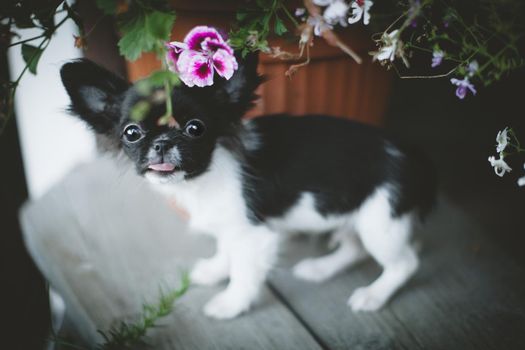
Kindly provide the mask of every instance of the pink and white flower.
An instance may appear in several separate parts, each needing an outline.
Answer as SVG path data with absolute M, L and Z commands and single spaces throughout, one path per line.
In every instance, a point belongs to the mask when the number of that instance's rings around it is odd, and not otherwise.
M 352 13 L 348 20 L 349 23 L 351 24 L 355 23 L 359 21 L 363 18 L 363 23 L 368 26 L 370 19 L 369 9 L 373 6 L 373 0 L 355 0 L 351 5 Z
M 238 64 L 232 48 L 225 41 L 215 28 L 204 26 L 197 26 L 190 31 L 186 36 L 183 43 L 175 41 L 165 44 L 168 50 L 166 58 L 167 63 L 170 70 L 177 72 L 181 80 L 189 87 L 196 86 L 202 87 L 213 85 L 214 71 L 220 76 L 228 80 L 233 76 L 234 71 L 238 69 Z

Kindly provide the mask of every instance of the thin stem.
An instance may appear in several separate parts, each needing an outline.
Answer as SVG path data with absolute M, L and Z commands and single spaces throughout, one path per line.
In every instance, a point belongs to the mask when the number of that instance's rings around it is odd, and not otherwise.
M 93 31 L 97 26 L 106 16 L 107 15 L 104 15 L 100 16 L 90 29 L 84 34 L 84 37 L 88 37 Z
M 171 85 L 168 79 L 166 78 L 164 81 L 164 87 L 166 95 L 166 116 L 172 117 L 172 110 L 171 91 Z
M 280 5 L 282 9 L 295 26 L 295 27 L 299 27 L 299 23 L 297 21 L 292 15 L 283 3 L 280 4 L 282 5 Z
M 396 66 L 392 65 L 397 74 L 399 78 L 404 79 L 430 79 L 443 78 L 449 76 L 457 70 L 459 66 L 457 66 L 452 69 L 446 73 L 442 74 L 423 76 L 425 75 L 417 75 L 407 76 L 401 75 Z
M 2 124 L 0 128 L 0 135 L 2 134 L 6 127 L 13 114 L 12 105 L 15 96 L 16 90 L 18 86 L 20 81 L 28 69 L 30 64 L 39 52 L 45 50 L 51 39 L 47 37 L 39 44 L 38 48 L 31 57 L 28 61 L 29 63 L 25 65 L 24 69 L 22 71 L 19 75 L 15 82 L 12 84 L 12 88 L 8 103 L 9 103 L 8 109 L 8 113 Z
M 29 67 L 29 64 L 26 64 L 24 68 L 15 81 L 12 85 L 10 96 L 8 102 L 9 103 L 8 110 L 6 117 L 3 122 L 0 126 L 0 135 L 3 133 L 8 123 L 11 118 L 13 113 L 12 106 L 17 88 L 22 78 Z M 42 54 L 49 44 L 52 36 L 58 29 L 61 26 L 71 17 L 66 16 L 54 27 L 53 31 L 49 33 L 43 34 L 39 37 L 44 37 L 45 39 L 41 41 L 35 52 L 28 62 L 31 63 L 36 56 L 40 51 Z M 32 41 L 37 38 L 31 38 Z

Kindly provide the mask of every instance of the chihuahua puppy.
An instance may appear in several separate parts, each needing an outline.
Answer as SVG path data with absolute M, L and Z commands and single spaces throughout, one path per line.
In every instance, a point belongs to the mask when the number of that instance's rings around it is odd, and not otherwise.
M 398 289 L 413 275 L 418 266 L 418 258 L 411 242 L 411 234 L 416 223 L 427 214 L 434 201 L 434 177 L 427 161 L 385 136 L 379 129 L 347 120 L 318 115 L 295 117 L 287 115 L 272 115 L 244 121 L 242 117 L 256 98 L 254 91 L 261 82 L 256 70 L 257 58 L 250 57 L 240 62 L 239 68 L 229 81 L 217 77 L 213 85 L 205 88 L 176 86 L 171 96 L 176 126 L 157 125 L 158 120 L 165 112 L 165 102 L 153 103 L 145 119 L 135 123 L 129 116 L 135 103 L 145 99 L 134 86 L 88 60 L 80 60 L 65 64 L 61 70 L 62 81 L 71 99 L 71 111 L 83 120 L 97 133 L 105 136 L 134 163 L 136 170 L 158 190 L 171 197 L 190 214 L 189 226 L 198 231 L 208 233 L 217 239 L 217 252 L 213 257 L 200 260 L 191 271 L 191 279 L 194 284 L 211 285 L 230 279 L 226 289 L 210 300 L 204 307 L 205 315 L 221 319 L 232 318 L 249 309 L 257 297 L 276 258 L 280 237 L 286 232 L 331 233 L 338 247 L 329 255 L 302 260 L 292 269 L 295 277 L 320 283 L 369 255 L 382 266 L 383 272 L 371 285 L 354 290 L 347 303 L 355 311 L 372 311 L 381 308 Z

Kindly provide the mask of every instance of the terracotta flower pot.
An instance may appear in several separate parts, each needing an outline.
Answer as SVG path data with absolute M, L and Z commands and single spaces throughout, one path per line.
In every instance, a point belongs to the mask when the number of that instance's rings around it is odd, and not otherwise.
M 332 115 L 378 125 L 382 123 L 387 104 L 391 86 L 392 75 L 376 63 L 372 63 L 368 52 L 374 48 L 369 36 L 357 25 L 340 33 L 341 38 L 364 59 L 362 64 L 357 64 L 338 48 L 330 46 L 321 38 L 316 38 L 312 47 L 310 64 L 300 69 L 291 79 L 285 76 L 285 72 L 293 62 L 272 58 L 264 54 L 260 55 L 259 72 L 269 79 L 260 87 L 258 92 L 261 97 L 255 108 L 248 113 L 247 118 L 263 114 L 287 112 L 296 115 L 311 113 L 319 113 Z M 240 1 L 210 1 L 196 0 L 192 2 L 186 1 L 173 1 L 177 17 L 172 33 L 172 40 L 182 40 L 187 32 L 197 25 L 208 25 L 228 30 L 235 17 L 235 10 Z M 160 62 L 151 54 L 145 54 L 136 61 L 127 63 L 129 78 L 134 81 L 146 76 L 152 71 L 160 67 Z M 283 50 L 294 53 L 298 51 L 297 42 L 290 43 L 280 38 L 274 38 L 270 40 L 270 46 L 279 46 Z

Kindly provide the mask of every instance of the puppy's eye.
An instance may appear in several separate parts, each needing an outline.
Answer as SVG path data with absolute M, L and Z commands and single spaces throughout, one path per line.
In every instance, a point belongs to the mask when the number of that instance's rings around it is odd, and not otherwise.
M 131 143 L 136 142 L 142 138 L 143 137 L 143 133 L 141 129 L 138 125 L 132 124 L 130 125 L 129 125 L 124 129 L 123 136 L 126 141 Z
M 205 127 L 202 121 L 195 119 L 189 121 L 186 125 L 184 129 L 184 133 L 189 136 L 193 138 L 195 138 L 199 137 L 203 135 L 205 131 Z

